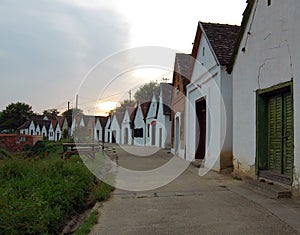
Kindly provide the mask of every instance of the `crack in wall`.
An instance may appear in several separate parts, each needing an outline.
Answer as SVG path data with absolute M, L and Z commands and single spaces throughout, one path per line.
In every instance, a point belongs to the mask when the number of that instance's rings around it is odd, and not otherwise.
M 268 57 L 270 58 L 266 58 L 263 63 L 263 64 L 260 65 L 258 69 L 258 79 L 257 81 L 258 85 L 258 89 L 262 88 L 261 87 L 260 82 L 262 69 L 264 68 L 267 62 L 274 59 L 273 57 Z

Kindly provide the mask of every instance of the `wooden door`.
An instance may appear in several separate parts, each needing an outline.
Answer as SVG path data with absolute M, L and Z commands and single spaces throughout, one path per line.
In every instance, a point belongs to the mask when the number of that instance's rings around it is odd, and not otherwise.
M 293 158 L 294 160 L 293 151 L 293 106 L 292 97 L 290 92 L 285 92 L 269 97 L 268 102 L 268 166 L 269 170 L 273 171 L 280 174 L 291 174 L 293 167 Z
M 204 159 L 206 150 L 206 102 L 205 100 L 201 100 L 203 101 L 196 102 L 196 116 L 197 118 L 196 123 L 197 121 L 196 130 L 196 148 L 195 159 Z

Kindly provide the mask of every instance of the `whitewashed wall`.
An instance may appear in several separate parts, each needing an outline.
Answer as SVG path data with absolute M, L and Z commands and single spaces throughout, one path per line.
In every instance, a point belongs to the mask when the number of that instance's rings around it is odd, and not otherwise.
M 161 92 L 160 94 L 159 103 L 157 119 L 156 128 L 155 135 L 156 133 L 156 138 L 155 146 L 163 148 L 170 148 L 171 146 L 171 123 L 170 116 L 168 115 L 164 115 L 163 105 L 162 98 L 163 94 Z
M 205 167 L 219 171 L 223 167 L 221 163 L 221 155 L 223 160 L 224 158 L 223 154 L 227 154 L 225 157 L 231 158 L 231 147 L 232 133 L 230 129 L 226 131 L 227 123 L 230 128 L 231 118 L 231 105 L 232 96 L 231 92 L 232 88 L 232 81 L 229 75 L 224 71 L 222 71 L 222 67 L 218 65 L 218 61 L 208 42 L 204 33 L 203 32 L 198 51 L 197 58 L 192 75 L 191 82 L 187 87 L 186 116 L 186 158 L 189 162 L 195 160 L 195 153 L 197 148 L 196 137 L 197 133 L 201 131 L 197 128 L 196 102 L 201 99 L 206 99 L 206 151 L 204 161 Z M 226 112 L 225 105 L 229 107 Z M 228 124 L 226 121 L 229 117 Z
M 153 94 L 153 98 L 152 98 L 148 113 L 147 112 L 146 123 L 146 134 L 145 132 L 146 138 L 145 136 L 146 141 L 146 145 L 148 146 L 155 145 L 156 137 L 156 130 L 155 125 L 150 125 L 154 123 L 151 122 L 156 122 L 156 115 L 158 106 L 156 97 Z M 153 129 L 154 127 L 154 137 L 152 137 Z M 149 124 L 149 129 L 148 127 Z
M 143 137 L 134 137 L 134 145 L 143 146 L 145 145 L 145 137 L 146 133 L 145 128 L 146 130 L 145 125 L 144 117 L 143 115 L 140 104 L 138 104 L 138 106 L 134 121 L 134 127 L 135 129 L 140 128 L 144 129 L 143 130 Z
M 130 121 L 131 123 L 130 115 L 127 109 L 126 109 L 123 120 L 121 126 L 122 126 L 121 135 L 121 144 L 125 144 L 132 145 L 133 140 L 132 135 L 132 131 Z M 127 139 L 127 143 L 125 143 L 125 138 L 126 128 L 127 130 L 127 135 L 128 133 Z
M 256 90 L 270 87 L 274 85 L 294 79 L 294 89 L 293 93 L 294 97 L 294 139 L 295 149 L 294 153 L 295 159 L 295 177 L 294 186 L 298 187 L 300 175 L 300 147 L 299 143 L 300 139 L 300 76 L 299 61 L 300 63 L 299 39 L 300 25 L 295 22 L 300 22 L 300 1 L 296 0 L 288 0 L 280 1 L 272 1 L 271 6 L 267 6 L 266 1 L 260 1 L 253 7 L 257 9 L 252 11 L 248 25 L 241 43 L 233 70 L 233 139 L 233 151 L 235 168 L 251 176 L 255 176 L 256 136 Z M 243 47 L 245 47 L 245 52 L 241 52 Z M 250 32 L 249 36 L 246 32 Z M 249 27 L 252 23 L 252 28 Z
M 116 143 L 120 144 L 121 142 L 121 127 L 117 120 L 116 116 L 114 115 L 112 118 L 110 130 L 110 143 L 112 143 L 113 137 L 113 133 L 115 133 L 114 138 L 115 136 Z

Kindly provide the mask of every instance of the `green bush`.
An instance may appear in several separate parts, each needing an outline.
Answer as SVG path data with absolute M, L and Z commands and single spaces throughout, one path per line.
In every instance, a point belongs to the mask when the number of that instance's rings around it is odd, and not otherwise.
M 62 146 L 55 143 L 42 142 L 37 144 L 31 149 L 32 153 L 43 153 L 45 150 L 49 152 L 49 156 L 35 161 L 30 161 L 21 157 L 11 157 L 11 159 L 5 159 L 0 166 L 0 234 L 59 234 L 65 221 L 73 214 L 79 213 L 86 207 L 88 196 L 94 188 L 94 177 L 88 170 L 82 162 L 80 158 L 75 156 L 67 161 L 62 160 L 58 154 L 62 150 Z
M 109 199 L 110 195 L 110 194 L 114 189 L 114 187 L 103 182 L 100 182 L 94 189 L 92 195 L 93 201 L 95 202 L 100 201 L 98 202 L 103 201 Z

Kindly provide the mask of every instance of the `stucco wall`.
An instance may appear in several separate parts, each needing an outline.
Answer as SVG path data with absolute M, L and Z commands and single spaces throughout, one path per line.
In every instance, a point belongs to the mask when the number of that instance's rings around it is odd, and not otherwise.
M 248 25 L 241 43 L 232 74 L 233 78 L 233 144 L 234 166 L 236 172 L 255 177 L 256 136 L 256 90 L 270 87 L 274 85 L 294 79 L 294 116 L 295 170 L 295 174 L 298 174 L 300 164 L 299 155 L 300 151 L 299 146 L 300 121 L 299 110 L 300 89 L 299 82 L 299 38 L 299 19 L 300 1 L 296 0 L 286 0 L 284 1 L 272 1 L 271 6 L 267 6 L 266 1 L 260 1 L 255 5 L 249 20 Z M 245 53 L 241 50 L 245 47 Z

